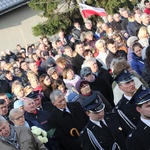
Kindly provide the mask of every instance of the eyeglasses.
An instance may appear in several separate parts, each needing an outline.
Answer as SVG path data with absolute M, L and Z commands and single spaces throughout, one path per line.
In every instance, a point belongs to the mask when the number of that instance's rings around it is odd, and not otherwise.
M 24 118 L 24 115 L 22 115 L 18 117 L 13 119 L 13 120 L 17 120 L 17 121 Z

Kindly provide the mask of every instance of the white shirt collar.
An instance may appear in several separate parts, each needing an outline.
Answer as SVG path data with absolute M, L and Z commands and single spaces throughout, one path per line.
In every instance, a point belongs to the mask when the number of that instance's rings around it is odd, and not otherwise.
M 141 117 L 142 118 L 140 118 L 142 122 L 146 124 L 146 125 L 150 127 L 150 120 L 146 119 L 145 119 Z
M 102 128 L 101 124 L 100 126 L 100 121 L 98 121 L 92 120 L 90 117 L 90 121 L 97 125 L 98 126 Z M 104 119 L 100 120 L 104 122 L 103 123 L 107 126 L 107 125 Z
M 124 93 L 124 97 L 128 100 L 131 100 L 132 97 L 128 96 L 127 97 Z
M 71 114 L 70 109 L 69 111 L 68 107 L 64 108 L 67 110 L 65 111 Z M 58 110 L 64 111 L 64 109 L 57 108 L 60 109 Z

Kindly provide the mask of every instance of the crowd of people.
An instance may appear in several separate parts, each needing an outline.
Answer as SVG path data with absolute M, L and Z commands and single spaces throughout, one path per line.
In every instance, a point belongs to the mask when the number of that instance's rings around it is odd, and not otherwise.
M 16 53 L 10 50 L 2 51 L 0 59 L 0 149 L 15 150 L 109 150 L 145 150 L 150 149 L 150 143 L 148 142 L 150 137 L 150 51 L 150 1 L 144 0 L 145 8 L 142 10 L 136 6 L 132 12 L 123 8 L 119 10 L 119 12 L 112 15 L 107 15 L 107 22 L 97 22 L 95 26 L 92 21 L 88 19 L 83 25 L 77 21 L 73 22 L 73 27 L 68 37 L 63 30 L 59 31 L 56 41 L 51 41 L 46 37 L 40 38 L 37 45 L 32 44 L 25 49 L 18 43 Z M 47 132 L 48 142 L 44 143 L 33 134 L 31 128 L 35 126 Z

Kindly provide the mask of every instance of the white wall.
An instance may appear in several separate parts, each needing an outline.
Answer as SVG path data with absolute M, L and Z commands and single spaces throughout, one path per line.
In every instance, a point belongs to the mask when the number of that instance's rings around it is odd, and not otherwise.
M 1 16 L 0 17 L 0 51 L 4 51 L 7 49 L 13 50 L 16 49 L 16 45 L 20 43 L 23 48 L 27 44 L 37 43 L 38 39 L 38 37 L 34 37 L 33 33 L 32 35 L 32 30 L 31 28 L 40 22 L 43 22 L 45 19 L 37 15 L 40 13 L 36 11 L 34 11 L 27 5 L 26 5 L 19 8 L 9 12 L 8 13 Z

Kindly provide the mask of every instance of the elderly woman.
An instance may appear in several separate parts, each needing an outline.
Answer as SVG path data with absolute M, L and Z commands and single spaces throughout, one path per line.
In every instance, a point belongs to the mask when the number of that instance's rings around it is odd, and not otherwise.
M 98 40 L 95 44 L 98 54 L 99 55 L 95 58 L 98 60 L 102 63 L 105 68 L 107 68 L 106 65 L 106 58 L 108 54 L 108 52 L 106 48 L 105 41 L 103 40 Z
M 4 117 L 0 116 L 0 130 L 1 128 L 0 137 L 1 135 L 0 142 L 0 148 L 4 150 L 19 150 L 17 149 L 24 150 L 30 150 L 28 149 L 37 150 L 47 150 L 47 148 L 36 138 L 28 128 L 24 127 L 14 127 L 7 122 Z
M 106 106 L 105 109 L 106 112 L 111 111 L 112 108 L 110 104 L 105 98 L 99 91 L 92 91 L 88 82 L 89 81 L 83 80 L 79 80 L 76 85 L 76 87 L 75 87 L 79 94 L 79 98 L 77 100 L 81 105 L 82 107 L 83 105 L 83 101 L 88 97 L 94 93 L 97 93 L 95 94 L 99 96 L 97 97 L 100 97 L 105 105 Z
M 24 111 L 20 110 L 17 108 L 13 109 L 12 109 L 9 114 L 9 118 L 11 122 L 12 121 L 15 127 L 16 126 L 25 126 L 29 128 L 30 128 L 30 126 L 26 120 L 25 122 Z

